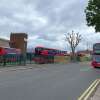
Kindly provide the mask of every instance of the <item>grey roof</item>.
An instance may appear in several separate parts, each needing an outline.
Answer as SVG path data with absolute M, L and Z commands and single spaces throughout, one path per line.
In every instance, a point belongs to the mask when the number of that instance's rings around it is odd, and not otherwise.
M 9 42 L 10 40 L 5 39 L 1 38 L 0 39 L 2 41 L 4 41 Z

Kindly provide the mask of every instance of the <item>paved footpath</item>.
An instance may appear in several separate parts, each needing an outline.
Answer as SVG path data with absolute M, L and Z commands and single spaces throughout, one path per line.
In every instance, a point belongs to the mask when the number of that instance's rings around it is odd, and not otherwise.
M 0 68 L 0 72 L 4 71 L 8 72 L 6 71 L 13 71 L 20 70 L 24 70 L 36 68 L 40 68 L 44 67 L 49 64 L 41 64 L 43 65 L 39 64 L 26 64 L 25 66 L 23 65 L 19 65 L 21 66 L 16 65 L 12 66 L 14 65 L 4 66 L 6 67 L 2 66 Z M 79 62 L 80 65 L 90 65 L 90 62 Z M 51 63 L 51 65 L 52 65 L 52 64 Z M 53 65 L 54 65 L 54 64 L 53 63 Z M 41 66 L 42 66 L 43 67 L 41 67 Z
M 100 85 L 99 85 L 95 93 L 94 92 L 94 96 L 90 99 L 93 100 L 100 100 Z
M 26 64 L 25 66 L 21 65 L 23 66 L 19 66 L 15 65 L 17 66 L 13 65 L 15 66 L 9 65 L 11 66 L 4 66 L 6 67 L 2 66 L 0 68 L 0 72 L 5 71 L 5 72 L 10 71 L 23 70 L 31 69 L 36 68 L 41 68 L 41 65 L 39 64 Z

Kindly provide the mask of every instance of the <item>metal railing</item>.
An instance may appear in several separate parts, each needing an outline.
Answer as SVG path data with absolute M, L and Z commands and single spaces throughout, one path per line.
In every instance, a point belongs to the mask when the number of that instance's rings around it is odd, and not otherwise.
M 23 55 L 21 54 L 12 54 L 0 55 L 0 66 L 14 65 L 24 65 L 24 63 L 30 63 L 30 64 L 34 62 L 33 60 L 34 56 L 34 54 L 30 54 L 32 53 L 28 54 L 27 55 L 25 59 L 26 59 L 26 62 L 23 61 L 25 61 Z
M 31 64 L 35 63 L 38 64 L 53 63 L 58 63 L 62 61 L 62 64 L 64 62 L 62 59 L 61 61 L 60 60 L 62 57 L 59 56 L 59 60 L 59 61 L 58 61 L 56 62 L 54 61 L 58 60 L 57 57 L 56 56 L 44 55 L 36 55 L 32 53 L 27 53 L 26 55 L 26 59 L 22 54 L 12 54 L 0 55 L 0 64 L 1 66 L 14 65 L 24 65 L 25 63 L 27 64 Z M 70 62 L 71 60 L 69 56 L 68 59 L 69 57 L 69 60 L 66 58 L 63 59 L 66 59 L 66 62 Z M 79 58 L 76 58 L 76 61 L 80 62 Z

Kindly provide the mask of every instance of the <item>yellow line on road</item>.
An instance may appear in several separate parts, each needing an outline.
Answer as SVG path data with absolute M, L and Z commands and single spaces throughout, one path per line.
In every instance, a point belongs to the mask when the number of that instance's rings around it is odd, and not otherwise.
M 97 78 L 89 87 L 90 88 L 86 89 L 86 91 L 77 99 L 79 100 L 87 100 L 88 97 L 89 99 L 89 97 L 95 89 L 100 82 L 99 78 L 98 80 Z M 87 99 L 85 99 L 85 98 L 86 98 Z
M 95 84 L 91 90 L 87 95 L 84 100 L 88 100 L 92 95 L 93 97 L 93 94 L 96 90 L 98 85 L 100 82 L 100 80 L 98 80 L 96 84 Z

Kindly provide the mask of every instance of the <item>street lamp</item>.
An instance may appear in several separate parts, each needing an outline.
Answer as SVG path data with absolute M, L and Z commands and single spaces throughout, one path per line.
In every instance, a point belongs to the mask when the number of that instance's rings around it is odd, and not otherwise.
M 24 38 L 24 50 L 23 55 L 24 61 L 24 65 L 26 65 L 26 56 L 27 44 L 27 38 Z

